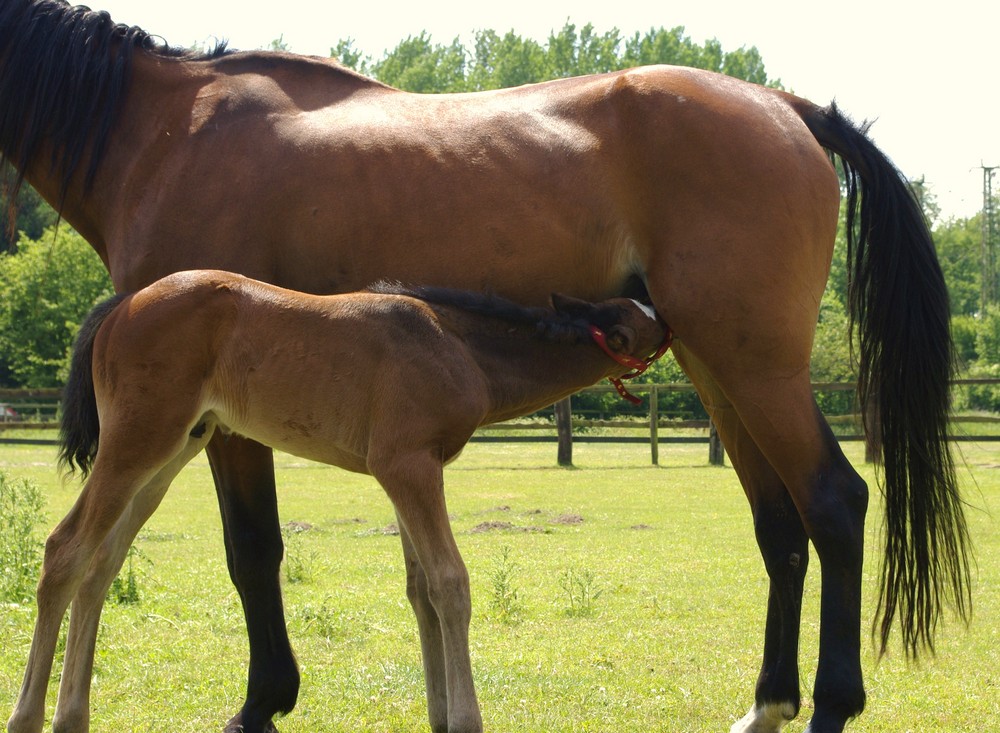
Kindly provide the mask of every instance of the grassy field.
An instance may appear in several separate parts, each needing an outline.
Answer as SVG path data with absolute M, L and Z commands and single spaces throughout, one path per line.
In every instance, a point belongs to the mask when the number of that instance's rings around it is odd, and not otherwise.
M 760 651 L 767 585 L 744 499 L 732 469 L 708 467 L 705 446 L 661 446 L 660 467 L 651 467 L 645 446 L 577 445 L 574 469 L 555 469 L 553 445 L 473 444 L 445 475 L 454 529 L 471 574 L 473 598 L 472 656 L 486 728 L 493 731 L 621 731 L 724 732 L 751 704 Z M 406 600 L 399 539 L 389 532 L 394 513 L 376 483 L 365 477 L 278 455 L 281 521 L 290 526 L 285 600 L 290 632 L 304 677 L 297 709 L 278 725 L 283 733 L 311 731 L 413 731 L 426 729 L 421 668 L 415 623 Z M 182 474 L 136 544 L 141 554 L 134 561 L 142 601 L 136 605 L 107 605 L 98 644 L 92 699 L 93 731 L 217 731 L 243 700 L 247 650 L 240 603 L 226 573 L 220 523 L 206 460 L 201 456 Z M 851 726 L 852 731 L 982 731 L 1000 718 L 1000 446 L 964 444 L 964 474 L 976 547 L 975 618 L 968 631 L 952 619 L 939 630 L 938 655 L 909 667 L 897 653 L 877 662 L 869 647 L 864 660 L 869 698 L 868 711 Z M 8 716 L 19 687 L 35 613 L 31 606 L 0 606 L 0 719 Z M 53 448 L 1 447 L 0 470 L 38 482 L 46 496 L 49 527 L 68 509 L 79 487 L 59 480 L 53 468 Z M 804 710 L 788 730 L 801 733 L 809 717 L 818 628 L 818 566 L 814 557 L 806 592 L 801 655 Z M 865 618 L 873 613 L 876 566 L 870 562 L 866 574 Z M 878 548 L 877 499 L 870 515 L 868 548 Z M 850 444 L 850 457 L 861 466 L 860 445 Z M 55 677 L 50 690 L 50 715 L 56 691 Z

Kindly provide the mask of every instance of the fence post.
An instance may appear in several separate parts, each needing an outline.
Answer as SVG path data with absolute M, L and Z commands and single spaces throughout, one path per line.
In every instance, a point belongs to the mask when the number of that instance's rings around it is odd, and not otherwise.
M 557 455 L 557 463 L 561 466 L 572 466 L 572 431 L 571 398 L 567 397 L 555 403 L 554 412 L 556 422 L 558 442 Z
M 649 402 L 650 445 L 652 465 L 658 465 L 658 393 L 655 385 L 650 389 Z
M 725 453 L 724 448 L 718 434 L 714 421 L 710 420 L 709 427 L 709 461 L 711 465 L 721 466 L 724 465 L 724 459 Z

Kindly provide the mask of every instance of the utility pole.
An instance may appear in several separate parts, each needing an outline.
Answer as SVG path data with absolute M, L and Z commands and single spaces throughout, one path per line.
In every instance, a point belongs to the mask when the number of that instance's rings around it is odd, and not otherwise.
M 996 205 L 994 201 L 992 183 L 997 166 L 988 167 L 982 164 L 983 178 L 983 200 L 981 254 L 981 309 L 985 310 L 986 306 L 997 302 L 997 284 L 996 261 L 997 239 Z

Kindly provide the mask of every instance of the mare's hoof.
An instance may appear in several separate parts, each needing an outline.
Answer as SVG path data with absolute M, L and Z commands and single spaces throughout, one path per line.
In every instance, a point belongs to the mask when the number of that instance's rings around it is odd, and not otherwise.
M 272 721 L 268 721 L 265 727 L 257 731 L 245 728 L 242 722 L 242 713 L 239 713 L 228 721 L 222 733 L 278 733 L 277 729 Z

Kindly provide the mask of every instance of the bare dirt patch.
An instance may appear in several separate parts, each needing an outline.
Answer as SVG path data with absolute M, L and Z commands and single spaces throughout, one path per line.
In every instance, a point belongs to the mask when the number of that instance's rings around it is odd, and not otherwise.
M 578 514 L 569 513 L 567 514 L 562 514 L 552 519 L 550 523 L 562 525 L 578 525 L 584 523 L 584 518 Z

